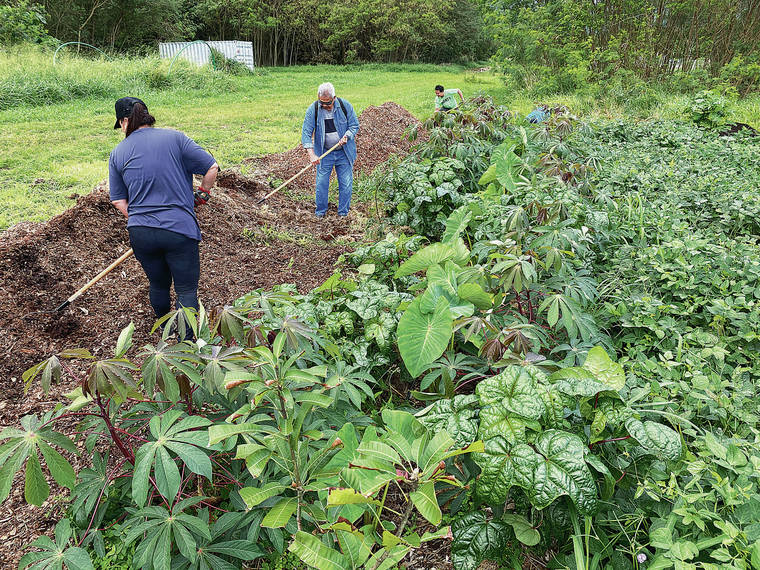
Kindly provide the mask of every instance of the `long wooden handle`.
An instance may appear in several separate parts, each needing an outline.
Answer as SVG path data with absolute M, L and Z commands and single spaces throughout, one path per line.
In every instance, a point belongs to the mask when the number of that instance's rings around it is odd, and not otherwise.
M 70 304 L 119 265 L 134 254 L 134 250 L 131 248 L 122 255 L 71 296 L 63 303 L 56 308 L 56 311 L 60 311 Z
M 257 204 L 261 204 L 272 195 L 274 194 L 290 183 L 312 167 L 315 163 L 311 163 L 300 171 L 275 189 L 259 200 Z M 318 160 L 321 160 L 333 151 L 340 146 L 340 141 L 332 147 L 320 156 L 319 155 Z

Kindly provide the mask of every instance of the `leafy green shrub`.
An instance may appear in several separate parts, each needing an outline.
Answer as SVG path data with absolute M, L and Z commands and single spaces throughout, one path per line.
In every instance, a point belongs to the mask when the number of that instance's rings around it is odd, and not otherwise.
M 743 56 L 738 54 L 733 57 L 731 61 L 722 67 L 719 76 L 720 80 L 735 86 L 740 94 L 745 96 L 751 92 L 756 91 L 760 88 L 760 60 L 757 55 L 751 56 Z
M 621 366 L 611 361 L 602 348 L 590 350 L 582 367 L 563 368 L 548 376 L 536 368 L 513 366 L 479 383 L 475 394 L 437 402 L 421 420 L 432 429 L 448 431 L 462 447 L 478 439 L 483 441 L 485 452 L 472 456 L 480 470 L 475 492 L 476 503 L 488 504 L 496 515 L 492 522 L 478 521 L 480 525 L 508 522 L 513 528 L 517 539 L 532 547 L 540 541 L 539 533 L 529 521 L 538 518 L 532 513 L 528 518 L 504 512 L 508 502 L 522 503 L 514 494 L 523 495 L 534 509 L 543 510 L 562 497 L 569 497 L 571 513 L 578 512 L 589 517 L 597 512 L 600 501 L 609 499 L 626 472 L 636 472 L 644 479 L 652 460 L 676 462 L 682 455 L 681 437 L 672 428 L 657 422 L 640 420 L 638 412 L 626 406 L 625 376 Z M 454 537 L 452 550 L 455 568 L 473 569 L 506 545 L 512 534 L 500 530 L 495 541 L 473 542 L 472 531 Z M 580 541 L 580 529 L 575 525 L 574 533 Z M 470 515 L 464 518 L 472 523 Z
M 56 42 L 45 30 L 46 16 L 44 7 L 31 4 L 25 0 L 15 0 L 0 6 L 0 45 L 6 46 L 18 43 L 25 42 L 50 45 Z
M 717 92 L 710 90 L 704 90 L 697 93 L 691 100 L 687 109 L 687 112 L 692 121 L 701 126 L 709 128 L 714 128 L 720 126 L 726 122 L 726 99 Z

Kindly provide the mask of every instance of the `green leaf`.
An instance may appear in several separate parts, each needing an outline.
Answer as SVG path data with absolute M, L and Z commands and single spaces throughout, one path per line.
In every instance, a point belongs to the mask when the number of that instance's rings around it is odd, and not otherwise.
M 330 548 L 321 542 L 317 537 L 302 531 L 297 531 L 293 541 L 289 546 L 288 550 L 294 553 L 306 564 L 319 570 L 350 570 L 351 566 L 343 555 L 336 550 Z
M 601 382 L 613 390 L 618 391 L 622 389 L 625 385 L 625 375 L 621 365 L 611 360 L 605 351 L 602 347 L 597 346 L 589 350 L 587 357 L 582 367 L 589 371 Z
M 283 498 L 274 505 L 264 518 L 261 524 L 262 527 L 273 528 L 280 528 L 285 526 L 297 509 L 298 501 L 296 497 L 286 497 L 288 498 Z
M 451 337 L 453 325 L 453 321 L 446 299 L 440 299 L 433 313 L 423 314 L 420 310 L 420 298 L 416 298 L 410 305 L 399 321 L 397 332 L 397 340 L 400 353 L 408 370 L 412 377 L 417 377 L 442 355 Z
M 260 476 L 272 455 L 270 451 L 265 448 L 262 448 L 249 455 L 245 458 L 247 468 L 251 475 L 256 478 Z
M 132 339 L 135 328 L 134 322 L 130 322 L 130 324 L 122 330 L 118 338 L 114 354 L 115 358 L 119 358 L 123 357 L 132 345 Z
M 400 463 L 400 458 L 397 452 L 390 446 L 379 441 L 362 441 L 357 450 L 357 451 L 363 455 L 379 461 L 389 462 L 392 464 Z
M 527 520 L 524 516 L 515 514 L 505 514 L 502 518 L 503 521 L 511 525 L 515 534 L 515 536 L 519 541 L 527 546 L 534 546 L 538 544 L 540 540 L 540 534 Z
M 235 424 L 216 424 L 210 427 L 208 431 L 208 445 L 211 446 L 233 436 L 244 433 L 252 433 L 261 431 L 261 426 L 254 422 L 245 422 L 247 423 Z
M 349 567 L 355 569 L 361 568 L 364 563 L 370 556 L 373 543 L 371 536 L 358 532 L 336 529 L 336 534 L 342 551 L 347 561 L 350 565 Z
M 602 391 L 610 390 L 609 386 L 597 380 L 597 377 L 585 368 L 577 367 L 563 368 L 549 376 L 549 381 L 555 383 L 556 388 L 563 393 L 572 396 L 577 396 L 588 397 L 593 396 Z
M 575 504 L 581 514 L 592 515 L 597 507 L 597 493 L 594 481 L 584 459 L 587 449 L 578 436 L 559 430 L 547 430 L 539 435 L 535 443 L 536 450 L 542 457 L 535 465 L 532 488 L 527 488 L 532 504 L 541 510 L 562 495 L 568 495 Z
M 57 451 L 48 445 L 43 441 L 38 441 L 38 445 L 47 465 L 48 469 L 58 484 L 73 490 L 76 480 L 76 476 L 74 470 L 66 459 Z
M 172 504 L 178 493 L 181 481 L 179 470 L 176 464 L 163 445 L 158 445 L 155 456 L 155 478 L 158 489 L 162 496 Z
M 457 295 L 463 300 L 473 304 L 479 309 L 486 310 L 492 308 L 493 304 L 492 296 L 484 291 L 480 284 L 474 283 L 463 283 L 457 287 Z
M 476 406 L 478 398 L 475 394 L 468 395 L 458 395 L 451 399 L 443 399 L 436 401 L 426 415 L 421 418 L 422 423 L 434 434 L 444 429 L 454 440 L 456 446 L 462 448 L 474 442 L 477 438 L 479 422 L 479 411 Z
M 89 554 L 84 549 L 77 547 L 69 547 L 64 553 L 64 561 L 66 564 L 68 570 L 95 570 Z
M 156 449 L 154 443 L 147 443 L 139 448 L 135 456 L 135 464 L 134 473 L 132 479 L 132 497 L 136 504 L 141 507 L 145 505 L 149 484 L 149 477 L 155 454 Z
M 4 463 L 0 469 L 0 503 L 4 502 L 7 498 L 10 492 L 12 482 L 16 473 L 20 470 L 29 453 L 31 445 L 20 444 L 9 458 Z
M 457 251 L 449 245 L 444 243 L 435 243 L 422 249 L 414 254 L 399 267 L 394 276 L 396 278 L 427 270 L 431 266 L 437 264 L 443 264 L 445 261 L 453 259 L 457 256 Z
M 444 244 L 450 242 L 458 238 L 462 232 L 466 230 L 469 221 L 472 216 L 472 212 L 470 211 L 468 206 L 461 206 L 450 214 L 446 222 L 446 228 L 443 236 L 441 240 Z
M 628 432 L 639 444 L 647 453 L 670 460 L 674 461 L 680 458 L 682 453 L 682 449 L 681 438 L 678 433 L 668 427 L 658 423 L 650 421 L 642 422 L 635 418 L 630 418 L 624 423 Z
M 28 503 L 39 506 L 48 498 L 50 491 L 49 485 L 47 483 L 42 472 L 40 463 L 35 450 L 30 453 L 26 466 L 25 487 L 25 499 Z
M 353 504 L 381 504 L 371 497 L 368 497 L 350 488 L 336 488 L 330 490 L 327 503 L 328 508 L 342 505 Z
M 454 441 L 446 430 L 441 430 L 435 434 L 429 442 L 424 447 L 417 458 L 418 465 L 426 475 L 429 474 L 431 469 L 436 467 L 439 462 L 446 456 L 446 452 L 453 446 Z
M 414 505 L 417 509 L 425 518 L 429 522 L 435 526 L 439 525 L 442 518 L 442 514 L 436 496 L 433 481 L 429 481 L 419 485 L 416 491 L 410 492 L 410 497 Z
M 543 377 L 543 373 L 535 369 L 517 366 L 510 366 L 498 375 L 485 379 L 477 385 L 476 392 L 483 407 L 499 403 L 508 412 L 527 418 L 536 420 L 540 418 L 544 410 L 537 387 L 538 381 Z
M 249 509 L 278 494 L 289 487 L 273 482 L 269 482 L 259 488 L 247 487 L 240 489 L 239 492 L 246 505 Z
M 499 559 L 510 537 L 510 525 L 497 520 L 489 521 L 484 512 L 472 512 L 454 522 L 452 526 L 453 541 L 451 547 L 452 563 L 457 570 L 476 570 L 484 559 Z
M 481 468 L 481 475 L 477 482 L 477 494 L 492 503 L 500 503 L 505 501 L 512 486 L 518 486 L 527 490 L 533 484 L 533 476 L 540 458 L 528 445 L 522 444 L 512 445 L 505 437 L 497 436 L 484 441 L 484 452 L 474 456 L 475 461 Z
M 751 548 L 750 553 L 750 558 L 753 569 L 760 570 L 760 539 L 754 542 Z
M 204 451 L 190 444 L 173 441 L 166 441 L 166 447 L 178 455 L 187 468 L 194 473 L 206 477 L 210 481 L 212 480 L 213 472 L 211 461 Z

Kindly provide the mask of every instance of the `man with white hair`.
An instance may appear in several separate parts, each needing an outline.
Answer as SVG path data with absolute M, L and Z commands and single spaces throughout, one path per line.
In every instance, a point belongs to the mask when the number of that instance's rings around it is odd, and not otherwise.
M 326 214 L 328 207 L 328 193 L 330 176 L 334 168 L 337 175 L 339 188 L 338 215 L 344 217 L 348 215 L 353 185 L 353 167 L 357 154 L 355 138 L 359 130 L 359 122 L 351 104 L 344 99 L 336 97 L 334 86 L 330 83 L 322 83 L 318 89 L 318 100 L 308 107 L 302 127 L 302 145 L 306 149 L 310 161 L 317 166 L 316 181 L 316 217 L 323 218 Z M 340 146 L 320 161 L 319 156 L 336 145 Z

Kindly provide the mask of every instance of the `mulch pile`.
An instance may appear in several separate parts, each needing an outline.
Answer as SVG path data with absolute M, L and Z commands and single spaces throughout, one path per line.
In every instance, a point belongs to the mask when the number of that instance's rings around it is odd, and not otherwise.
M 149 334 L 154 318 L 148 299 L 148 283 L 136 259 L 130 258 L 61 313 L 52 310 L 130 247 L 123 217 L 111 206 L 104 183 L 65 212 L 42 224 L 21 223 L 0 235 L 0 427 L 16 425 L 22 415 L 42 412 L 73 385 L 56 385 L 49 396 L 42 395 L 37 383 L 28 394 L 23 395 L 22 371 L 63 348 L 89 348 L 97 358 L 111 355 L 120 331 L 133 320 L 136 326 L 133 346 L 140 347 L 159 338 Z M 334 203 L 324 221 L 313 216 L 313 172 L 309 172 L 285 191 L 274 195 L 259 207 L 257 201 L 272 189 L 270 181 L 287 179 L 309 163 L 301 146 L 287 152 L 246 160 L 250 175 L 244 176 L 236 169 L 226 169 L 220 174 L 210 202 L 197 210 L 204 239 L 201 243 L 201 273 L 199 295 L 206 308 L 223 305 L 252 290 L 282 283 L 295 283 L 303 293 L 321 284 L 332 272 L 337 257 L 363 236 L 364 216 L 361 205 L 354 204 L 348 222 L 337 217 Z M 360 118 L 356 172 L 370 172 L 393 154 L 407 152 L 412 143 L 401 138 L 405 129 L 417 119 L 393 102 L 365 109 Z M 50 532 L 57 515 L 51 500 L 41 509 L 32 509 L 23 502 L 23 479 L 17 475 L 10 499 L 0 506 L 0 568 L 14 568 L 22 553 L 20 549 L 38 535 Z

